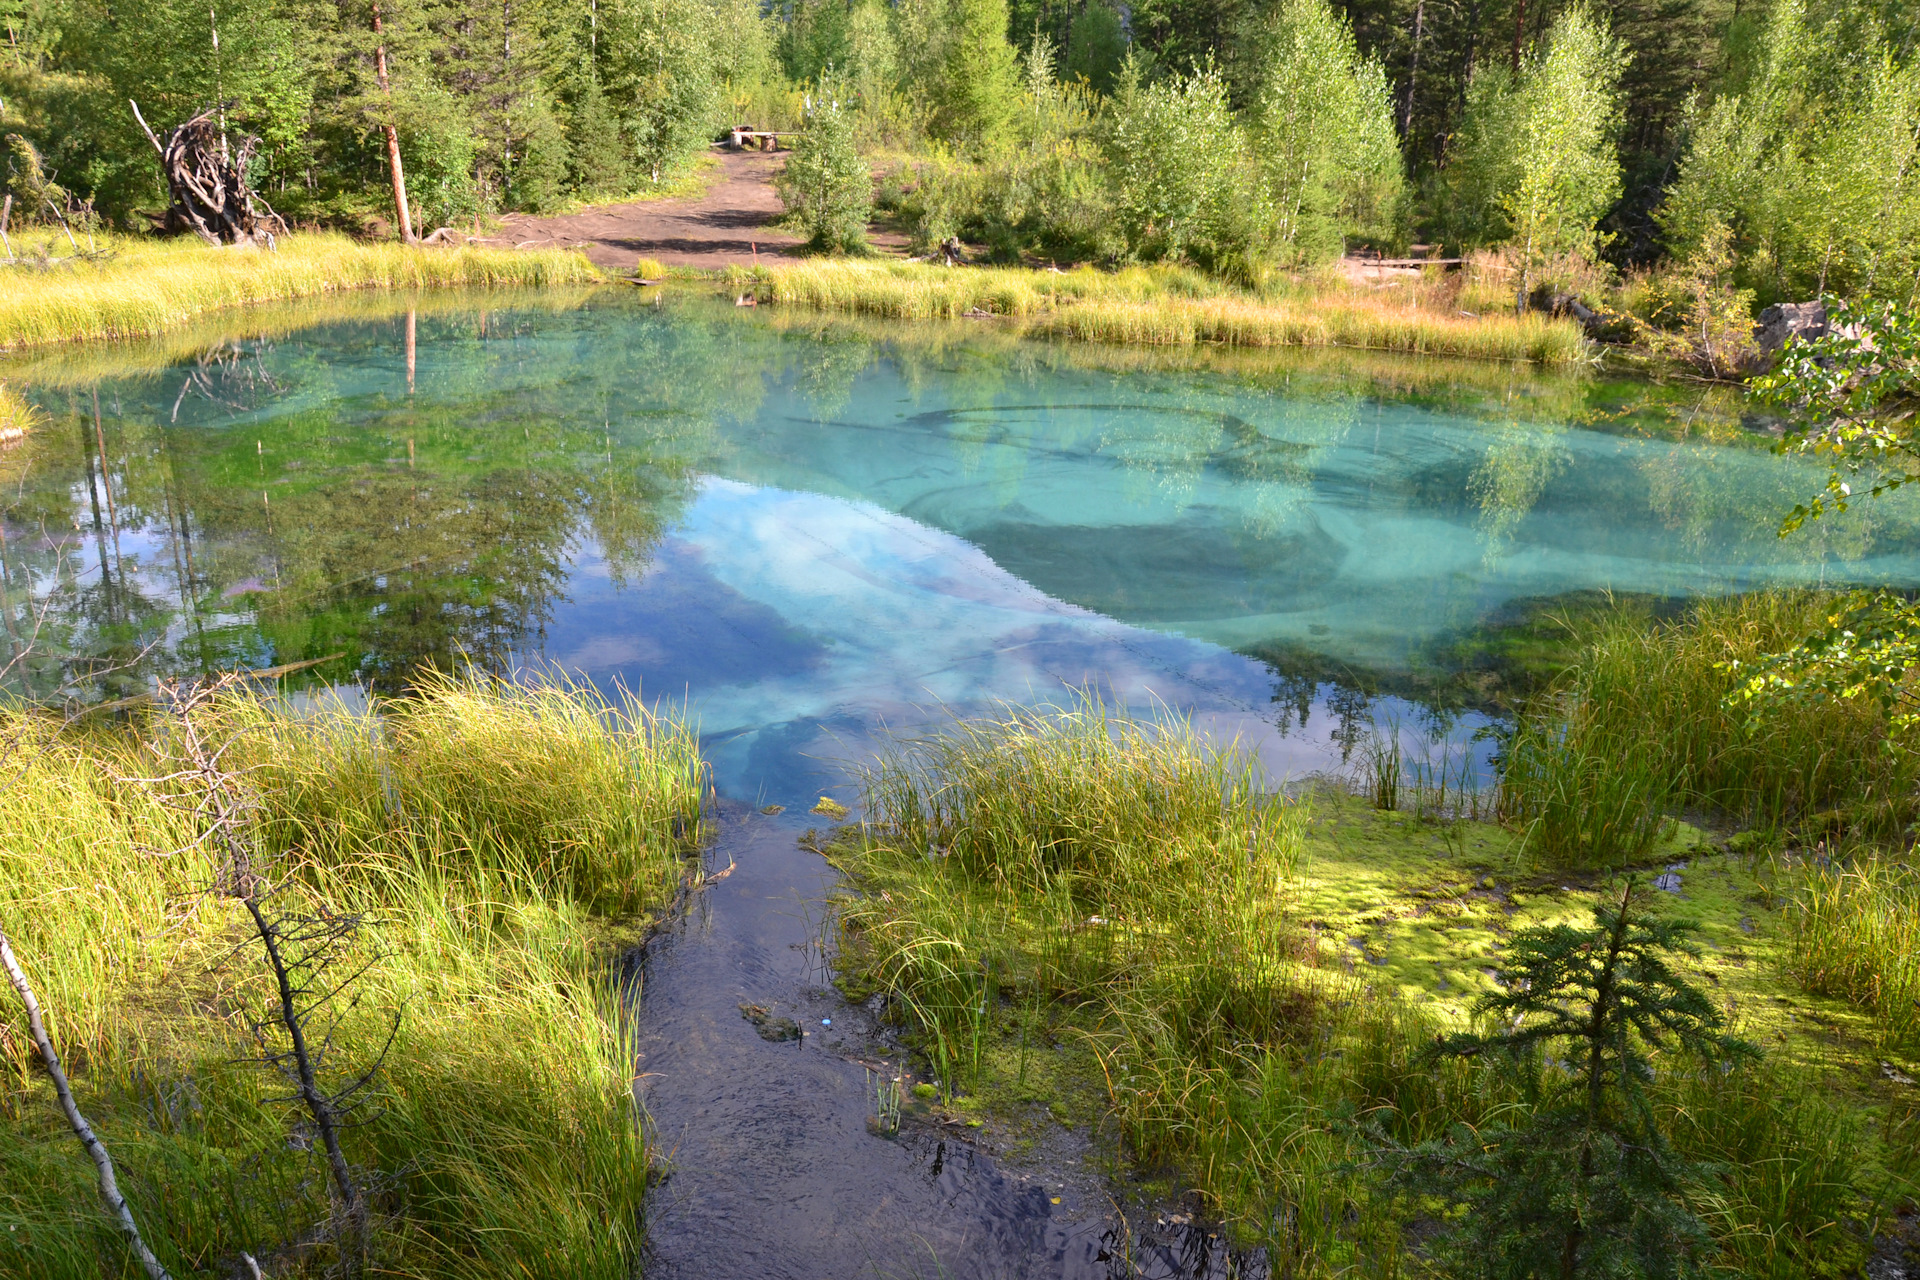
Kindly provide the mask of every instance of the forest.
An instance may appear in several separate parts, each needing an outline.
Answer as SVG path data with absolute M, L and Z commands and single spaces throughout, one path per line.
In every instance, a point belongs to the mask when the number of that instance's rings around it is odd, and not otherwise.
M 870 201 L 926 248 L 958 234 L 1004 261 L 1183 262 L 1252 286 L 1354 252 L 1498 253 L 1521 309 L 1538 289 L 1612 300 L 1624 325 L 1715 334 L 1770 303 L 1822 295 L 1906 299 L 1915 286 L 1920 223 L 1920 71 L 1912 47 L 1920 10 L 1907 1 L 1785 0 L 1742 7 L 1737 0 L 1351 0 L 1152 0 L 1117 8 L 1096 0 L 505 0 L 491 4 L 414 0 L 229 0 L 209 8 L 179 0 L 9 0 L 0 102 L 16 215 L 141 230 L 165 204 L 164 186 L 128 102 L 163 130 L 221 103 L 223 129 L 259 138 L 253 182 L 290 224 L 391 234 L 390 128 L 420 229 L 675 188 L 730 125 L 808 132 L 830 154 L 802 163 L 829 208 L 800 216 L 827 247 L 859 249 Z

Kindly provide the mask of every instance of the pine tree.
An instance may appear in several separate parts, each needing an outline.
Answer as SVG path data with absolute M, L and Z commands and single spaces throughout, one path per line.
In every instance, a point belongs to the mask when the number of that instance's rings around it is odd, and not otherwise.
M 1008 11 L 1006 0 L 955 0 L 953 11 L 954 30 L 946 52 L 941 84 L 942 129 L 948 137 L 988 150 L 1004 140 L 1019 104 L 1021 84 L 1015 53 L 1007 39 Z
M 1718 1068 L 1757 1051 L 1725 1032 L 1725 1019 L 1709 998 L 1672 968 L 1670 956 L 1698 954 L 1690 924 L 1653 918 L 1630 877 L 1616 903 L 1597 905 L 1590 929 L 1564 924 L 1520 930 L 1510 939 L 1502 989 L 1479 1000 L 1475 1012 L 1494 1032 L 1454 1034 L 1435 1043 L 1435 1057 L 1482 1056 L 1502 1061 L 1518 1074 L 1526 1100 L 1524 1120 L 1472 1129 L 1460 1125 L 1450 1137 L 1407 1149 L 1373 1130 L 1392 1183 L 1465 1209 L 1435 1248 L 1435 1259 L 1450 1274 L 1506 1280 L 1615 1276 L 1679 1277 L 1706 1274 L 1707 1231 L 1685 1206 L 1682 1190 L 1708 1172 L 1677 1155 L 1660 1129 L 1646 1093 L 1656 1052 Z
M 1109 94 L 1127 50 L 1126 35 L 1118 13 L 1102 0 L 1089 0 L 1073 20 L 1067 48 L 1066 69 L 1069 79 L 1084 79 L 1098 94 Z

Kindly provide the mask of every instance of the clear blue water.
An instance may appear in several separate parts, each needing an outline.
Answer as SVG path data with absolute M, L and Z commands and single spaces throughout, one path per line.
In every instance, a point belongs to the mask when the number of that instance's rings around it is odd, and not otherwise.
M 422 662 L 559 667 L 683 706 L 700 721 L 723 793 L 788 802 L 843 780 L 833 758 L 864 754 L 878 732 L 1004 699 L 1043 700 L 1084 685 L 1136 706 L 1166 705 L 1258 745 L 1277 774 L 1329 767 L 1375 724 L 1463 740 L 1498 703 L 1500 628 L 1603 590 L 1671 599 L 1786 581 L 1920 581 L 1920 525 L 1911 502 L 1883 502 L 1782 541 L 1774 523 L 1819 477 L 1757 443 L 1702 431 L 1698 396 L 1479 366 L 1399 363 L 1361 356 L 1154 356 L 1013 342 L 973 330 L 875 330 L 604 295 L 578 307 L 440 303 L 415 318 L 411 380 L 404 314 L 253 339 L 239 316 L 232 339 L 189 361 L 35 389 L 49 421 L 5 460 L 9 643 L 20 646 L 43 611 L 36 651 L 11 674 L 38 695 L 126 693 L 157 672 L 271 665 L 344 652 L 312 677 L 389 689 Z M 159 641 L 134 667 L 83 682 L 85 670 Z

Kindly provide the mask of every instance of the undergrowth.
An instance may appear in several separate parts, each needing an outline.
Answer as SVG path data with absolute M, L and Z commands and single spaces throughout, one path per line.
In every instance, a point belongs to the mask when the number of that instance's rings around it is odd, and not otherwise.
M 1521 710 L 1504 748 L 1500 817 L 1527 833 L 1529 854 L 1552 865 L 1617 866 L 1643 855 L 1658 838 L 1667 814 L 1683 805 L 1716 813 L 1735 823 L 1766 828 L 1793 826 L 1810 838 L 1850 831 L 1881 839 L 1897 835 L 1913 817 L 1920 762 L 1911 753 L 1886 751 L 1886 720 L 1869 700 L 1736 700 L 1757 659 L 1790 648 L 1823 625 L 1828 597 L 1815 591 L 1783 590 L 1698 602 L 1676 621 L 1652 624 L 1623 610 L 1591 623 L 1577 660 L 1549 689 Z
M 369 1120 L 347 1132 L 350 1159 L 375 1173 L 378 1274 L 410 1277 L 629 1277 L 638 1245 L 648 1152 L 632 1098 L 630 1003 L 607 944 L 664 906 L 699 827 L 704 780 L 691 732 L 638 710 L 610 707 L 579 688 L 526 689 L 448 678 L 367 714 L 236 697 L 221 704 L 209 732 L 226 740 L 291 907 L 367 919 L 334 1055 L 369 1064 L 399 1014 Z M 168 760 L 166 729 L 65 728 L 11 710 L 0 727 L 21 742 L 0 792 L 0 912 L 41 997 L 87 1114 L 110 1147 L 147 1238 L 177 1275 L 237 1273 L 244 1250 L 275 1275 L 319 1275 L 329 1267 L 324 1176 L 248 1030 L 268 995 L 237 901 L 208 892 L 216 869 L 191 820 L 140 783 Z M 0 1034 L 0 1274 L 81 1280 L 132 1273 L 123 1248 L 99 1208 L 86 1158 L 62 1124 L 16 1008 L 5 1008 Z

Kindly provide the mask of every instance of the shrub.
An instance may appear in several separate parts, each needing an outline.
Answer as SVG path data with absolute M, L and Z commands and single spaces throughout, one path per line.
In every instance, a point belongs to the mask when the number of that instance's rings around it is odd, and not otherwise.
M 815 249 L 844 252 L 862 252 L 866 246 L 865 234 L 872 207 L 871 175 L 857 148 L 854 115 L 850 107 L 840 101 L 837 83 L 825 78 L 806 104 L 806 126 L 778 180 L 778 190 L 790 216 Z

